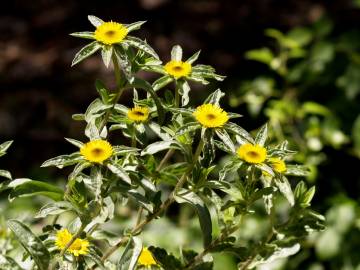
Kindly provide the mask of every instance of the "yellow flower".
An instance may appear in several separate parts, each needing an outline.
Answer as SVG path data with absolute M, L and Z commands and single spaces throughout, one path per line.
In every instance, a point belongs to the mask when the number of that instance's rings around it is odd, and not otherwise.
M 89 161 L 102 164 L 102 162 L 109 158 L 113 153 L 113 149 L 110 143 L 106 141 L 100 139 L 98 140 L 94 140 L 84 144 L 80 150 L 80 152 L 84 157 L 86 159 Z
M 224 125 L 229 119 L 227 112 L 224 111 L 219 107 L 215 105 L 211 104 L 204 104 L 198 107 L 197 107 L 193 114 L 198 122 L 203 126 L 209 128 L 220 127 Z
M 275 157 L 276 158 L 269 158 L 269 162 L 271 163 L 271 167 L 277 172 L 282 173 L 286 171 L 286 165 L 284 161 L 280 159 Z
M 240 146 L 237 152 L 240 158 L 244 160 L 249 163 L 257 164 L 261 163 L 265 161 L 267 155 L 267 151 L 266 150 L 263 146 L 259 145 L 253 145 L 248 143 Z
M 67 252 L 71 253 L 75 256 L 77 257 L 80 255 L 84 255 L 88 254 L 89 250 L 88 251 L 89 242 L 86 240 L 77 238 L 70 246 L 67 250 Z M 58 248 L 58 249 L 63 250 L 70 241 L 72 238 L 72 234 L 66 229 L 64 229 L 57 232 L 55 243 Z
M 157 265 L 156 261 L 155 261 L 153 256 L 151 252 L 145 247 L 144 247 L 138 259 L 138 264 L 147 267 L 151 267 L 153 265 Z
M 166 64 L 164 68 L 167 73 L 172 76 L 176 78 L 176 79 L 187 76 L 191 73 L 192 67 L 190 63 L 181 61 L 172 60 Z
M 111 45 L 115 43 L 120 43 L 125 38 L 128 33 L 128 32 L 127 28 L 123 25 L 122 24 L 110 21 L 111 22 L 106 22 L 97 27 L 94 34 L 95 39 L 100 42 L 107 45 Z
M 149 116 L 149 110 L 147 107 L 135 106 L 135 107 L 129 110 L 127 114 L 128 118 L 131 120 L 139 122 L 143 122 L 147 120 Z

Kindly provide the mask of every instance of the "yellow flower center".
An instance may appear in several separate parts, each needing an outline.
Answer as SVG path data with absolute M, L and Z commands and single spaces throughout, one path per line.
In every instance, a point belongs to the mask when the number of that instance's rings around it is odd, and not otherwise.
M 149 114 L 149 110 L 147 107 L 135 106 L 135 107 L 129 110 L 127 114 L 128 118 L 131 120 L 138 122 L 143 122 L 147 120 L 148 120 Z
M 254 145 L 247 143 L 248 144 L 241 145 L 237 151 L 239 157 L 249 163 L 258 164 L 264 162 L 266 158 L 267 154 L 267 153 L 266 149 L 262 146 L 258 145 Z
M 166 64 L 164 68 L 167 73 L 177 79 L 179 78 L 188 76 L 191 72 L 192 68 L 191 64 L 187 62 L 179 61 L 172 60 Z
M 138 259 L 138 264 L 143 266 L 150 267 L 153 265 L 157 265 L 157 264 L 151 252 L 145 247 L 144 247 Z
M 285 172 L 287 168 L 286 169 L 286 165 L 284 161 L 279 158 L 275 158 L 277 157 L 273 158 L 269 158 L 269 162 L 271 163 L 271 167 L 277 172 L 281 173 Z
M 102 140 L 95 140 L 87 143 L 80 149 L 80 152 L 84 157 L 86 159 L 89 161 L 102 164 L 102 162 L 112 156 L 113 150 L 111 145 L 109 142 Z
M 89 250 L 88 251 L 89 242 L 86 240 L 77 238 L 70 246 L 67 250 L 67 252 L 71 253 L 75 256 L 84 255 L 88 254 Z M 67 229 L 63 229 L 63 230 L 58 231 L 56 236 L 55 243 L 57 247 L 59 250 L 63 250 L 67 245 L 69 243 L 73 236 Z
M 116 43 L 120 43 L 125 38 L 128 33 L 128 32 L 127 28 L 123 25 L 119 23 L 113 22 L 105 22 L 96 28 L 94 35 L 96 40 L 102 43 L 107 45 L 111 45 Z
M 224 110 L 217 106 L 212 104 L 205 104 L 196 108 L 196 109 L 193 114 L 197 121 L 203 126 L 208 128 L 221 127 L 229 120 L 228 114 Z

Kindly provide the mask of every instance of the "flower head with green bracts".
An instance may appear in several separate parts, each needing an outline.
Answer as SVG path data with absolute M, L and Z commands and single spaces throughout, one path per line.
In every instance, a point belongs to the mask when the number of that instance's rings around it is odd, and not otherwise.
M 137 141 L 141 146 L 146 140 L 146 130 L 152 130 L 156 134 L 160 133 L 161 128 L 158 123 L 153 120 L 154 116 L 156 116 L 156 106 L 144 100 L 141 101 L 135 98 L 133 107 L 129 108 L 121 104 L 117 104 L 114 108 L 114 113 L 109 120 L 113 124 L 109 127 L 109 131 L 121 130 L 124 136 L 133 140 L 134 147 Z
M 101 56 L 106 67 L 108 67 L 113 57 L 117 57 L 119 62 L 123 63 L 123 69 L 127 72 L 125 69 L 125 65 L 130 62 L 129 57 L 133 54 L 129 50 L 131 47 L 144 52 L 154 58 L 159 60 L 159 58 L 155 51 L 144 41 L 136 37 L 130 36 L 129 33 L 140 28 L 146 21 L 141 21 L 129 24 L 124 24 L 112 21 L 106 22 L 95 16 L 89 14 L 88 18 L 92 25 L 96 28 L 94 32 L 88 31 L 71 33 L 72 36 L 93 40 L 93 41 L 81 49 L 75 56 L 72 63 L 74 65 L 80 62 L 93 54 L 99 50 L 101 50 Z
M 210 66 L 198 64 L 199 65 L 194 65 L 194 62 L 199 58 L 200 51 L 197 52 L 185 61 L 183 59 L 183 53 L 182 49 L 179 45 L 175 45 L 172 49 L 171 54 L 171 60 L 164 65 L 147 65 L 146 70 L 153 71 L 164 75 L 153 83 L 153 87 L 155 91 L 156 91 L 164 87 L 170 83 L 174 81 L 176 82 L 176 89 L 179 93 L 176 92 L 175 95 L 180 94 L 182 98 L 182 106 L 188 105 L 189 100 L 189 96 L 188 96 L 190 89 L 188 82 L 189 81 L 199 82 L 205 85 L 209 83 L 208 79 L 213 79 L 218 81 L 222 81 L 225 77 L 215 73 L 215 69 Z

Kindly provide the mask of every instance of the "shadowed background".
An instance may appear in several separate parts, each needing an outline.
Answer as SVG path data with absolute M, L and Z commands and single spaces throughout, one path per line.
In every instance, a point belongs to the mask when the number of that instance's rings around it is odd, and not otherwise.
M 96 78 L 102 78 L 110 88 L 114 86 L 112 70 L 104 67 L 99 56 L 93 56 L 70 69 L 71 60 L 76 53 L 87 41 L 68 36 L 69 33 L 80 31 L 93 31 L 93 26 L 87 21 L 87 15 L 93 14 L 106 21 L 111 20 L 126 23 L 147 19 L 146 25 L 133 34 L 147 40 L 165 62 L 169 60 L 171 47 L 177 43 L 183 47 L 185 58 L 190 56 L 197 50 L 202 50 L 198 63 L 213 65 L 219 74 L 228 76 L 226 80 L 218 86 L 230 94 L 240 81 L 253 78 L 259 74 L 269 72 L 266 66 L 245 59 L 244 54 L 247 50 L 271 44 L 263 32 L 267 28 L 274 28 L 285 31 L 297 26 L 308 26 L 325 14 L 334 22 L 333 35 L 356 28 L 360 23 L 360 10 L 356 5 L 356 1 L 335 0 L 331 1 L 290 0 L 286 1 L 274 0 L 213 1 L 191 0 L 176 1 L 164 0 L 110 1 L 39 1 L 7 1 L 1 4 L 0 20 L 0 141 L 15 140 L 8 154 L 1 161 L 1 168 L 10 169 L 14 178 L 25 177 L 49 181 L 64 174 L 60 170 L 39 167 L 43 161 L 58 155 L 76 150 L 65 141 L 64 136 L 85 141 L 83 133 L 84 125 L 71 119 L 71 114 L 85 112 L 87 105 L 97 96 L 94 84 Z M 322 165 L 314 207 L 322 211 L 328 208 L 327 197 L 340 191 L 356 200 L 359 196 L 360 186 L 359 176 L 353 176 L 353 168 L 359 164 L 359 158 L 329 148 L 324 150 L 326 154 L 332 156 L 331 160 Z M 351 102 L 338 109 L 351 124 L 360 112 L 357 95 Z M 265 116 L 255 118 L 245 117 L 240 121 L 242 126 L 250 130 L 256 128 L 266 121 Z M 197 84 L 191 94 L 192 106 L 197 104 L 210 92 Z M 313 99 L 320 103 L 324 103 L 336 95 L 326 89 L 313 93 Z M 230 110 L 249 116 L 244 105 Z M 340 175 L 342 180 L 329 183 L 328 176 Z M 129 104 L 130 96 L 127 92 L 120 101 Z M 343 122 L 344 133 L 349 133 L 352 127 Z M 151 80 L 156 78 L 155 74 L 140 74 Z M 224 100 L 223 104 L 226 109 L 229 100 Z

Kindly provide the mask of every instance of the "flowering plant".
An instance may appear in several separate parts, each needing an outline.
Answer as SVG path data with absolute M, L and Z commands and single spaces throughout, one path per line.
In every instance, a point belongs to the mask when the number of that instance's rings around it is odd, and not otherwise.
M 76 54 L 73 65 L 82 61 L 99 50 L 105 65 L 109 68 L 111 63 L 115 73 L 116 89 L 111 91 L 100 81 L 95 82 L 99 97 L 90 104 L 85 113 L 72 116 L 76 120 L 85 122 L 86 143 L 74 139 L 66 138 L 78 151 L 49 159 L 43 163 L 42 167 L 54 166 L 58 168 L 72 167 L 64 190 L 53 184 L 24 178 L 12 180 L 9 171 L 0 171 L 8 180 L 2 183 L 1 189 L 9 189 L 11 200 L 26 196 L 42 195 L 52 200 L 41 208 L 35 218 L 42 229 L 41 234 L 36 234 L 21 220 L 8 220 L 7 225 L 24 249 L 23 259 L 33 263 L 33 268 L 41 270 L 52 269 L 213 269 L 214 261 L 212 253 L 229 253 L 234 255 L 239 269 L 249 269 L 296 253 L 300 248 L 299 241 L 311 231 L 323 229 L 323 217 L 309 208 L 315 191 L 314 187 L 308 189 L 301 181 L 293 188 L 286 176 L 300 177 L 306 175 L 307 170 L 304 166 L 288 164 L 294 151 L 289 150 L 286 141 L 278 145 L 273 145 L 268 137 L 268 129 L 266 124 L 253 136 L 232 120 L 242 116 L 222 109 L 220 103 L 224 93 L 219 89 L 210 94 L 200 107 L 189 104 L 190 85 L 187 80 L 206 84 L 210 80 L 224 80 L 223 76 L 217 75 L 212 67 L 203 65 L 192 66 L 199 52 L 183 63 L 181 47 L 177 45 L 172 48 L 171 59 L 164 67 L 155 52 L 145 41 L 127 34 L 138 28 L 145 22 L 139 22 L 127 25 L 114 22 L 105 22 L 94 16 L 89 16 L 89 20 L 96 28 L 95 32 L 79 32 L 71 35 L 94 40 Z M 198 219 L 203 241 L 203 250 L 180 247 L 180 254 L 173 254 L 162 247 L 151 243 L 143 244 L 142 232 L 155 220 L 164 217 L 169 208 L 176 203 L 181 207 L 189 205 Z M 249 219 L 263 214 L 267 216 L 262 235 L 241 235 Z M 121 223 L 122 232 L 110 232 L 107 226 L 117 218 L 121 207 L 126 207 L 134 219 Z M 4 249 L 0 258 L 1 269 L 23 269 L 20 263 L 11 257 L 12 246 Z M 153 71 L 164 75 L 152 84 L 138 77 L 138 71 Z M 133 94 L 133 109 L 119 104 L 120 97 L 125 90 L 131 90 Z M 168 91 L 162 98 L 159 91 L 172 82 L 176 85 L 174 94 Z M 0 146 L 0 154 L 4 153 L 10 145 L 9 141 Z M 280 209 L 276 208 L 284 197 L 288 203 Z M 70 221 L 64 221 L 63 216 L 70 214 Z M 140 95 L 139 90 L 145 91 L 147 95 Z M 48 224 L 50 217 L 55 218 Z

